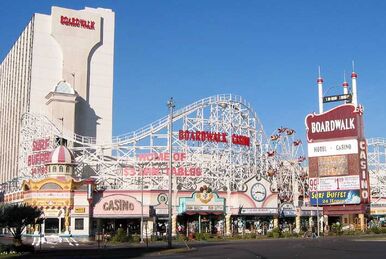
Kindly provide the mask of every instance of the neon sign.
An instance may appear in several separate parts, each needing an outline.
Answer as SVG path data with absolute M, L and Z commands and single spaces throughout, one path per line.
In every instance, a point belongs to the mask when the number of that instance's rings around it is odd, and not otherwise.
M 179 140 L 190 141 L 197 141 L 204 142 L 204 141 L 220 143 L 228 143 L 227 134 L 227 133 L 212 132 L 204 131 L 195 131 L 183 130 L 179 130 Z M 251 145 L 250 144 L 250 139 L 249 137 L 240 135 L 232 134 L 231 139 L 233 144 L 247 146 Z
M 95 30 L 95 22 L 93 21 L 89 21 L 82 19 L 72 17 L 62 16 L 61 15 L 60 22 L 63 25 L 74 27 L 77 27 L 86 29 L 91 30 Z
M 39 174 L 43 174 L 47 173 L 47 169 L 45 166 L 46 163 L 50 161 L 51 154 L 50 145 L 50 140 L 51 139 L 47 138 L 45 139 L 38 139 L 33 141 L 32 146 L 32 154 L 28 155 L 27 160 L 27 165 L 32 168 L 31 169 L 31 173 L 32 175 Z

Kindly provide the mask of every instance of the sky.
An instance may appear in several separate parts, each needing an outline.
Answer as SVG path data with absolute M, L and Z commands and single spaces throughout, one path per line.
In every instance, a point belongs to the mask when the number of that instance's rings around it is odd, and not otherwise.
M 170 96 L 174 98 L 177 109 L 206 97 L 218 94 L 229 93 L 240 95 L 248 101 L 257 113 L 268 136 L 280 126 L 293 128 L 299 138 L 305 139 L 304 119 L 307 114 L 318 111 L 317 83 L 318 67 L 320 65 L 325 89 L 327 95 L 341 94 L 344 75 L 351 81 L 352 61 L 355 60 L 355 69 L 358 74 L 358 100 L 364 107 L 365 137 L 386 137 L 386 15 L 386 1 L 337 0 L 271 1 L 250 0 L 230 1 L 205 0 L 153 1 L 140 0 L 136 1 L 49 1 L 8 0 L 0 2 L 0 59 L 3 59 L 34 13 L 50 14 L 51 5 L 82 10 L 85 6 L 111 8 L 116 14 L 115 35 L 113 128 L 113 135 L 120 135 L 140 128 L 168 114 L 166 103 Z

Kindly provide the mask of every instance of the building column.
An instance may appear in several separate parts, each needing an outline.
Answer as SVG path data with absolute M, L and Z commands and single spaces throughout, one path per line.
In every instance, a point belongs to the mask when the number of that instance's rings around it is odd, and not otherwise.
M 309 218 L 309 229 L 313 230 L 312 229 L 313 225 L 313 222 L 314 224 L 313 219 L 311 215 Z
M 319 220 L 320 233 L 324 233 L 324 229 L 323 224 L 324 226 L 323 222 L 324 224 L 324 219 L 322 215 L 321 217 L 320 215 Z
M 65 234 L 69 234 L 70 216 L 69 218 L 69 208 L 66 208 L 65 215 Z
M 300 215 L 297 215 L 295 221 L 295 232 L 300 232 L 301 226 L 301 219 Z
M 329 229 L 328 220 L 328 215 L 323 215 L 323 219 L 325 224 L 325 227 L 324 232 L 327 232 L 327 234 Z
M 177 215 L 174 215 L 173 213 L 172 218 L 172 236 L 176 236 L 177 232 L 176 231 L 176 229 Z
M 144 238 L 145 238 L 149 239 L 151 236 L 153 232 L 153 228 L 154 224 L 152 220 L 148 219 L 149 220 L 145 221 L 146 223 L 144 227 Z
M 362 232 L 364 232 L 366 229 L 365 217 L 363 213 L 358 215 L 360 222 L 360 227 Z
M 273 226 L 274 228 L 278 228 L 279 226 L 279 220 L 277 215 L 275 215 L 273 219 Z
M 199 225 L 198 229 L 199 227 L 199 233 L 201 233 L 201 216 L 199 213 L 198 218 L 198 227 Z
M 98 218 L 96 219 L 97 225 L 97 233 L 102 233 L 102 219 Z
M 225 233 L 227 236 L 231 236 L 232 232 L 231 234 L 231 214 L 226 214 L 225 217 Z
M 59 216 L 58 218 L 59 225 L 58 230 L 58 235 L 62 234 L 62 228 L 61 219 Z

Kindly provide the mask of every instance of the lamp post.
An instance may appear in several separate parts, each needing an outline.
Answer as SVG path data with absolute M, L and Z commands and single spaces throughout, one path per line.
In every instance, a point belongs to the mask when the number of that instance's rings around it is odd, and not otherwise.
M 317 200 L 317 237 L 321 236 L 320 235 L 320 230 L 319 209 L 319 201 L 318 203 L 319 197 L 319 173 L 317 170 L 317 190 L 316 188 L 317 197 L 316 202 Z
M 141 244 L 144 243 L 143 234 L 143 226 L 144 222 L 143 211 L 143 205 L 144 207 L 143 202 L 143 169 L 139 168 L 141 175 L 141 220 L 140 225 L 141 229 L 140 234 L 141 234 L 141 238 L 140 242 Z
M 159 159 L 158 155 L 154 157 L 152 157 L 149 161 L 145 163 L 141 163 L 141 166 L 137 161 L 137 165 L 135 166 L 135 170 L 138 170 L 141 175 L 141 215 L 140 230 L 141 228 L 140 235 L 140 243 L 144 243 L 144 236 L 143 232 L 144 222 L 144 215 L 143 211 L 144 201 L 144 175 L 143 177 L 145 167 L 150 164 L 155 160 Z M 147 233 L 147 224 L 146 226 L 146 233 Z M 147 234 L 146 234 L 146 238 L 147 238 Z
M 172 96 L 167 103 L 167 106 L 169 110 L 169 182 L 168 203 L 168 237 L 167 235 L 168 243 L 168 248 L 172 248 L 172 156 L 173 152 L 172 147 L 172 142 L 173 122 L 173 111 L 175 107 L 175 105 Z

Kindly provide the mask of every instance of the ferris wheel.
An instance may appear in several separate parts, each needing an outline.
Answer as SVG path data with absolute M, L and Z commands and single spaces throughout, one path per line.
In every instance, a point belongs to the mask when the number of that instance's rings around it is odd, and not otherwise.
M 270 150 L 266 153 L 269 161 L 269 168 L 267 171 L 267 176 L 271 181 L 271 191 L 278 192 L 278 195 L 281 202 L 293 202 L 306 195 L 308 176 L 306 169 L 306 159 L 303 148 L 302 141 L 296 137 L 296 132 L 292 128 L 280 127 L 271 134 L 270 141 Z

